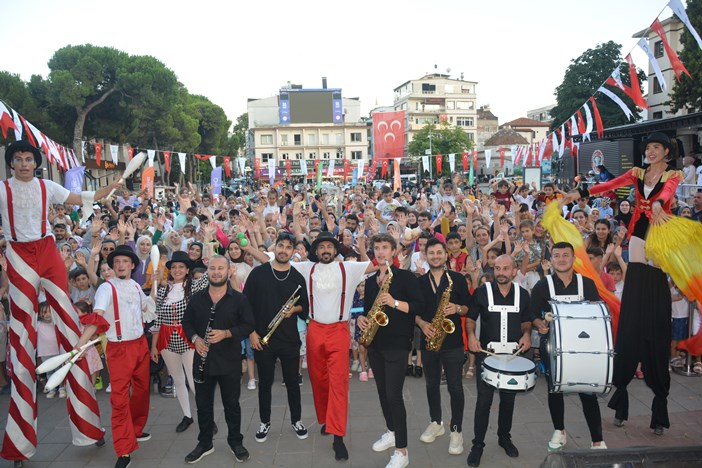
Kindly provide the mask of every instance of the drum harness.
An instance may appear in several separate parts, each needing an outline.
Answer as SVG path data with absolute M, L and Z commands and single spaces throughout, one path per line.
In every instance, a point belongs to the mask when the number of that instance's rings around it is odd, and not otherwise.
M 500 312 L 500 342 L 491 342 L 487 344 L 488 349 L 493 351 L 498 354 L 512 354 L 517 348 L 518 344 L 513 342 L 508 342 L 508 313 L 519 313 L 520 309 L 520 286 L 515 282 L 512 283 L 514 290 L 514 305 L 509 306 L 505 305 L 495 305 L 491 282 L 485 283 L 487 295 L 489 312 Z
M 546 275 L 549 291 L 550 296 L 552 301 L 563 302 L 580 302 L 584 300 L 584 294 L 582 274 L 576 273 L 575 275 L 577 279 L 578 293 L 577 295 L 556 295 L 555 288 L 553 280 L 552 275 Z

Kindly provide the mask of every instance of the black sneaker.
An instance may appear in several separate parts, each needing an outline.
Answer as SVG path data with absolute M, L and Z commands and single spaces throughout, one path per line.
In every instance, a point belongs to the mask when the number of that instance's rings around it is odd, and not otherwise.
M 480 463 L 483 451 L 483 447 L 479 445 L 473 445 L 467 459 L 468 466 L 476 467 L 480 465 Z
M 94 445 L 97 447 L 101 447 L 105 445 L 105 440 L 103 435 Z
M 198 462 L 204 457 L 214 452 L 214 448 L 212 444 L 207 447 L 202 445 L 198 443 L 194 450 L 189 453 L 185 458 L 185 462 L 189 464 L 193 464 Z
M 298 421 L 294 423 L 293 422 L 292 427 L 293 429 L 299 439 L 306 439 L 308 436 L 308 432 L 306 428 L 301 422 L 302 421 Z
M 519 456 L 519 452 L 510 439 L 504 438 L 500 438 L 498 441 L 498 445 L 504 449 L 508 457 L 515 458 Z
M 408 364 L 407 367 L 406 372 L 406 376 L 413 376 L 414 374 L 414 367 L 412 364 Z
M 137 441 L 142 442 L 147 441 L 151 439 L 151 435 L 149 433 L 144 432 L 136 437 L 136 439 Z
M 326 430 L 326 424 L 322 424 L 320 430 L 320 434 L 324 436 L 329 435 L 329 434 Z
M 303 379 L 302 374 L 298 374 L 298 385 L 301 386 L 303 385 Z
M 423 375 L 423 367 L 421 366 L 415 366 L 415 368 L 414 377 L 419 378 L 421 378 Z
M 237 461 L 241 463 L 248 460 L 250 457 L 250 455 L 247 449 L 242 445 L 238 445 L 231 449 L 232 453 L 234 454 Z
M 335 454 L 335 458 L 337 461 L 348 460 L 349 456 L 348 451 L 342 438 L 335 438 L 333 445 L 333 449 Z
M 256 442 L 262 443 L 266 441 L 267 439 L 268 434 L 271 428 L 270 423 L 262 423 L 264 422 L 260 423 L 259 430 L 256 432 L 255 437 Z
M 115 465 L 115 468 L 126 468 L 130 466 L 131 462 L 131 457 L 128 455 L 123 456 L 119 457 Z
M 189 417 L 183 417 L 183 418 L 176 428 L 176 433 L 181 433 L 188 429 L 188 428 L 192 423 L 193 425 L 193 418 Z

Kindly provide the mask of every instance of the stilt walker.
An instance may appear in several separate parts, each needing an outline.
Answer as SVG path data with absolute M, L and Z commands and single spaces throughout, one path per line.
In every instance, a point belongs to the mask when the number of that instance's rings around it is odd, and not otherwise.
M 101 199 L 120 183 L 115 183 L 96 192 L 84 192 L 78 195 L 51 181 L 34 178 L 34 171 L 43 161 L 38 149 L 23 140 L 7 146 L 5 154 L 6 163 L 14 170 L 14 175 L 0 187 L 0 211 L 4 232 L 10 236 L 6 251 L 8 267 L 10 312 L 10 359 L 13 370 L 11 398 L 1 455 L 5 459 L 15 461 L 15 466 L 20 466 L 36 453 L 37 439 L 36 364 L 38 288 L 42 286 L 52 310 L 61 352 L 70 351 L 80 336 L 79 321 L 67 292 L 67 277 L 66 268 L 57 249 L 48 219 L 48 209 L 51 204 L 64 204 L 82 205 L 84 200 Z M 86 360 L 79 360 L 67 376 L 67 403 L 73 444 L 79 446 L 94 444 L 102 439 L 104 432 L 100 425 L 99 411 Z

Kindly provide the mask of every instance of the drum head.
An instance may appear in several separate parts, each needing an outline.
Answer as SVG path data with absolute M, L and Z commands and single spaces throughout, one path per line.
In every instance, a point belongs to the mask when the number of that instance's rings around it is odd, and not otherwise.
M 483 363 L 486 368 L 503 373 L 508 373 L 521 374 L 528 373 L 535 370 L 535 364 L 529 359 L 523 357 L 508 355 L 501 355 L 497 356 L 490 356 L 486 357 Z

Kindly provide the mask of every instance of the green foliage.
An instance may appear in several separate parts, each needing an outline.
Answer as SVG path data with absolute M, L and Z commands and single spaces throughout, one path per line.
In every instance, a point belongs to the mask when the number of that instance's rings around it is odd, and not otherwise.
M 628 65 L 621 57 L 621 45 L 611 41 L 603 44 L 599 44 L 593 49 L 589 49 L 572 61 L 565 73 L 563 81 L 555 90 L 557 105 L 550 111 L 553 117 L 552 130 L 558 127 L 571 117 L 597 90 L 616 68 L 620 68 L 622 81 L 627 85 L 631 84 Z M 595 98 L 605 127 L 611 127 L 628 123 L 628 119 L 617 105 L 607 97 L 599 94 Z M 617 88 L 608 86 L 608 89 L 618 95 L 632 111 L 637 120 L 640 116 L 639 109 L 635 106 L 630 98 Z M 641 85 L 646 79 L 646 75 L 639 69 L 638 76 Z
M 457 154 L 457 168 L 462 163 L 459 155 L 473 147 L 473 143 L 463 129 L 450 125 L 447 121 L 443 121 L 438 126 L 431 124 L 426 126 L 414 134 L 413 138 L 408 147 L 408 153 L 412 156 L 421 156 L 425 155 L 425 150 L 430 149 L 430 141 L 429 136 L 431 133 L 431 151 L 432 155 L 440 154 L 444 155 L 444 161 L 442 165 L 442 174 L 436 174 L 436 162 L 434 157 L 430 158 L 435 177 L 442 175 L 449 175 L 450 172 L 447 155 L 453 153 Z
M 671 112 L 676 112 L 681 109 L 686 108 L 696 111 L 702 110 L 702 82 L 699 77 L 702 77 L 702 52 L 694 38 L 689 32 L 686 27 L 683 27 L 683 33 L 681 37 L 681 41 L 684 47 L 682 51 L 678 54 L 681 60 L 694 79 L 686 75 L 681 75 L 681 81 L 675 81 L 671 95 Z M 687 14 L 692 25 L 698 32 L 702 31 L 702 0 L 687 0 Z

